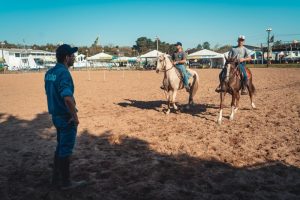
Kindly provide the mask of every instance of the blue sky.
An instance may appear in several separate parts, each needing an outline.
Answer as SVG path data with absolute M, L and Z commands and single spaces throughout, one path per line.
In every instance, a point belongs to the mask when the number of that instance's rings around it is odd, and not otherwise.
M 299 24 L 300 14 L 300 0 L 279 1 L 275 0 L 257 0 L 245 1 L 229 0 L 225 1 L 217 0 L 179 0 L 153 0 L 149 1 L 141 0 L 84 0 L 80 1 L 74 0 L 41 0 L 37 1 L 31 0 L 0 1 L 0 15 L 1 23 L 0 40 L 23 44 L 23 38 L 27 44 L 68 43 L 75 45 L 91 45 L 98 35 L 102 46 L 110 44 L 124 46 L 132 46 L 138 37 L 145 36 L 154 40 L 156 35 L 163 41 L 171 43 L 181 41 L 185 48 L 192 48 L 203 42 L 208 41 L 213 45 L 235 44 L 237 36 L 241 34 L 246 35 L 246 44 L 257 45 L 266 41 L 266 28 L 272 27 L 275 39 L 284 41 L 296 39 L 300 40 L 300 28 Z

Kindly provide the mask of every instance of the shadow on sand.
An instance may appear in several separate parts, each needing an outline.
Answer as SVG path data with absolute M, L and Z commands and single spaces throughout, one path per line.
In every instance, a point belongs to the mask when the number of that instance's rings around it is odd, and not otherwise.
M 38 114 L 35 119 L 28 121 L 2 113 L 0 117 L 0 196 L 2 200 L 21 199 L 50 199 L 56 200 L 67 199 L 79 200 L 86 199 L 109 199 L 113 200 L 130 199 L 144 199 L 148 200 L 173 199 L 263 199 L 300 199 L 300 171 L 298 167 L 275 161 L 239 168 L 233 167 L 232 165 L 215 160 L 205 160 L 193 157 L 186 154 L 176 155 L 168 155 L 157 152 L 149 147 L 148 142 L 137 138 L 114 134 L 110 129 L 97 136 L 86 130 L 79 134 L 78 141 L 72 164 L 72 172 L 74 179 L 89 179 L 93 184 L 75 191 L 63 192 L 52 189 L 49 184 L 49 178 L 51 174 L 50 165 L 56 143 L 55 133 L 49 116 L 45 113 Z M 154 101 L 152 108 L 160 105 Z M 143 104 L 136 103 L 142 108 Z

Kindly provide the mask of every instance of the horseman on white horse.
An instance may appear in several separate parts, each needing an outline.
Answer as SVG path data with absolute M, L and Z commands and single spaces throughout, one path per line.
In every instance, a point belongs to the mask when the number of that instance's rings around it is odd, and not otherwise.
M 176 111 L 177 107 L 175 102 L 178 89 L 179 90 L 185 88 L 189 93 L 189 100 L 188 105 L 193 105 L 194 103 L 193 99 L 198 89 L 199 81 L 199 77 L 196 71 L 190 69 L 186 69 L 184 65 L 186 61 L 186 55 L 182 48 L 182 44 L 179 42 L 176 43 L 177 50 L 172 57 L 172 62 L 166 54 L 160 55 L 158 58 L 156 70 L 157 72 L 162 71 L 164 72 L 163 86 L 160 87 L 163 89 L 166 95 L 168 106 L 167 115 L 170 111 L 171 104 Z
M 190 90 L 189 81 L 189 77 L 192 75 L 186 70 L 186 68 L 184 64 L 186 63 L 186 59 L 187 57 L 185 52 L 183 51 L 182 44 L 181 42 L 177 42 L 175 45 L 177 49 L 177 51 L 173 53 L 172 58 L 174 66 L 180 71 L 183 77 L 183 83 L 186 90 L 188 93 Z

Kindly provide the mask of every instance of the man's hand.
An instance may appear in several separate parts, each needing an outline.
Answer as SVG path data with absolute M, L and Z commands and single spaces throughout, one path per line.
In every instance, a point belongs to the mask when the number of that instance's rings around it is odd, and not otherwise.
M 178 62 L 176 61 L 174 61 L 173 64 L 174 65 L 178 64 Z
M 246 57 L 248 58 L 241 58 L 240 57 L 239 62 L 251 61 L 253 59 L 250 57 Z
M 74 122 L 77 127 L 79 125 L 79 121 L 78 118 L 76 118 L 72 117 L 68 122 L 69 123 Z
M 76 126 L 77 125 L 79 124 L 79 121 L 77 115 L 77 110 L 75 106 L 75 102 L 73 98 L 74 97 L 67 96 L 65 97 L 64 98 L 65 104 L 68 108 L 72 117 L 69 121 L 69 123 L 74 122 Z

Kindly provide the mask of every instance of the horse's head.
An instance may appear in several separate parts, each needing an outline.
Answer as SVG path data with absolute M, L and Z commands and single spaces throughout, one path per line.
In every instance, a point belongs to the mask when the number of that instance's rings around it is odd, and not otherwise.
M 225 64 L 226 72 L 225 82 L 228 82 L 231 77 L 232 77 L 234 72 L 235 72 L 237 67 L 239 63 L 239 59 L 238 61 L 237 56 L 228 58 L 225 55 L 225 60 L 226 60 Z
M 159 71 L 166 70 L 166 66 L 167 64 L 166 60 L 166 56 L 165 54 L 161 54 L 160 56 L 159 54 L 157 61 L 156 72 L 159 73 Z

